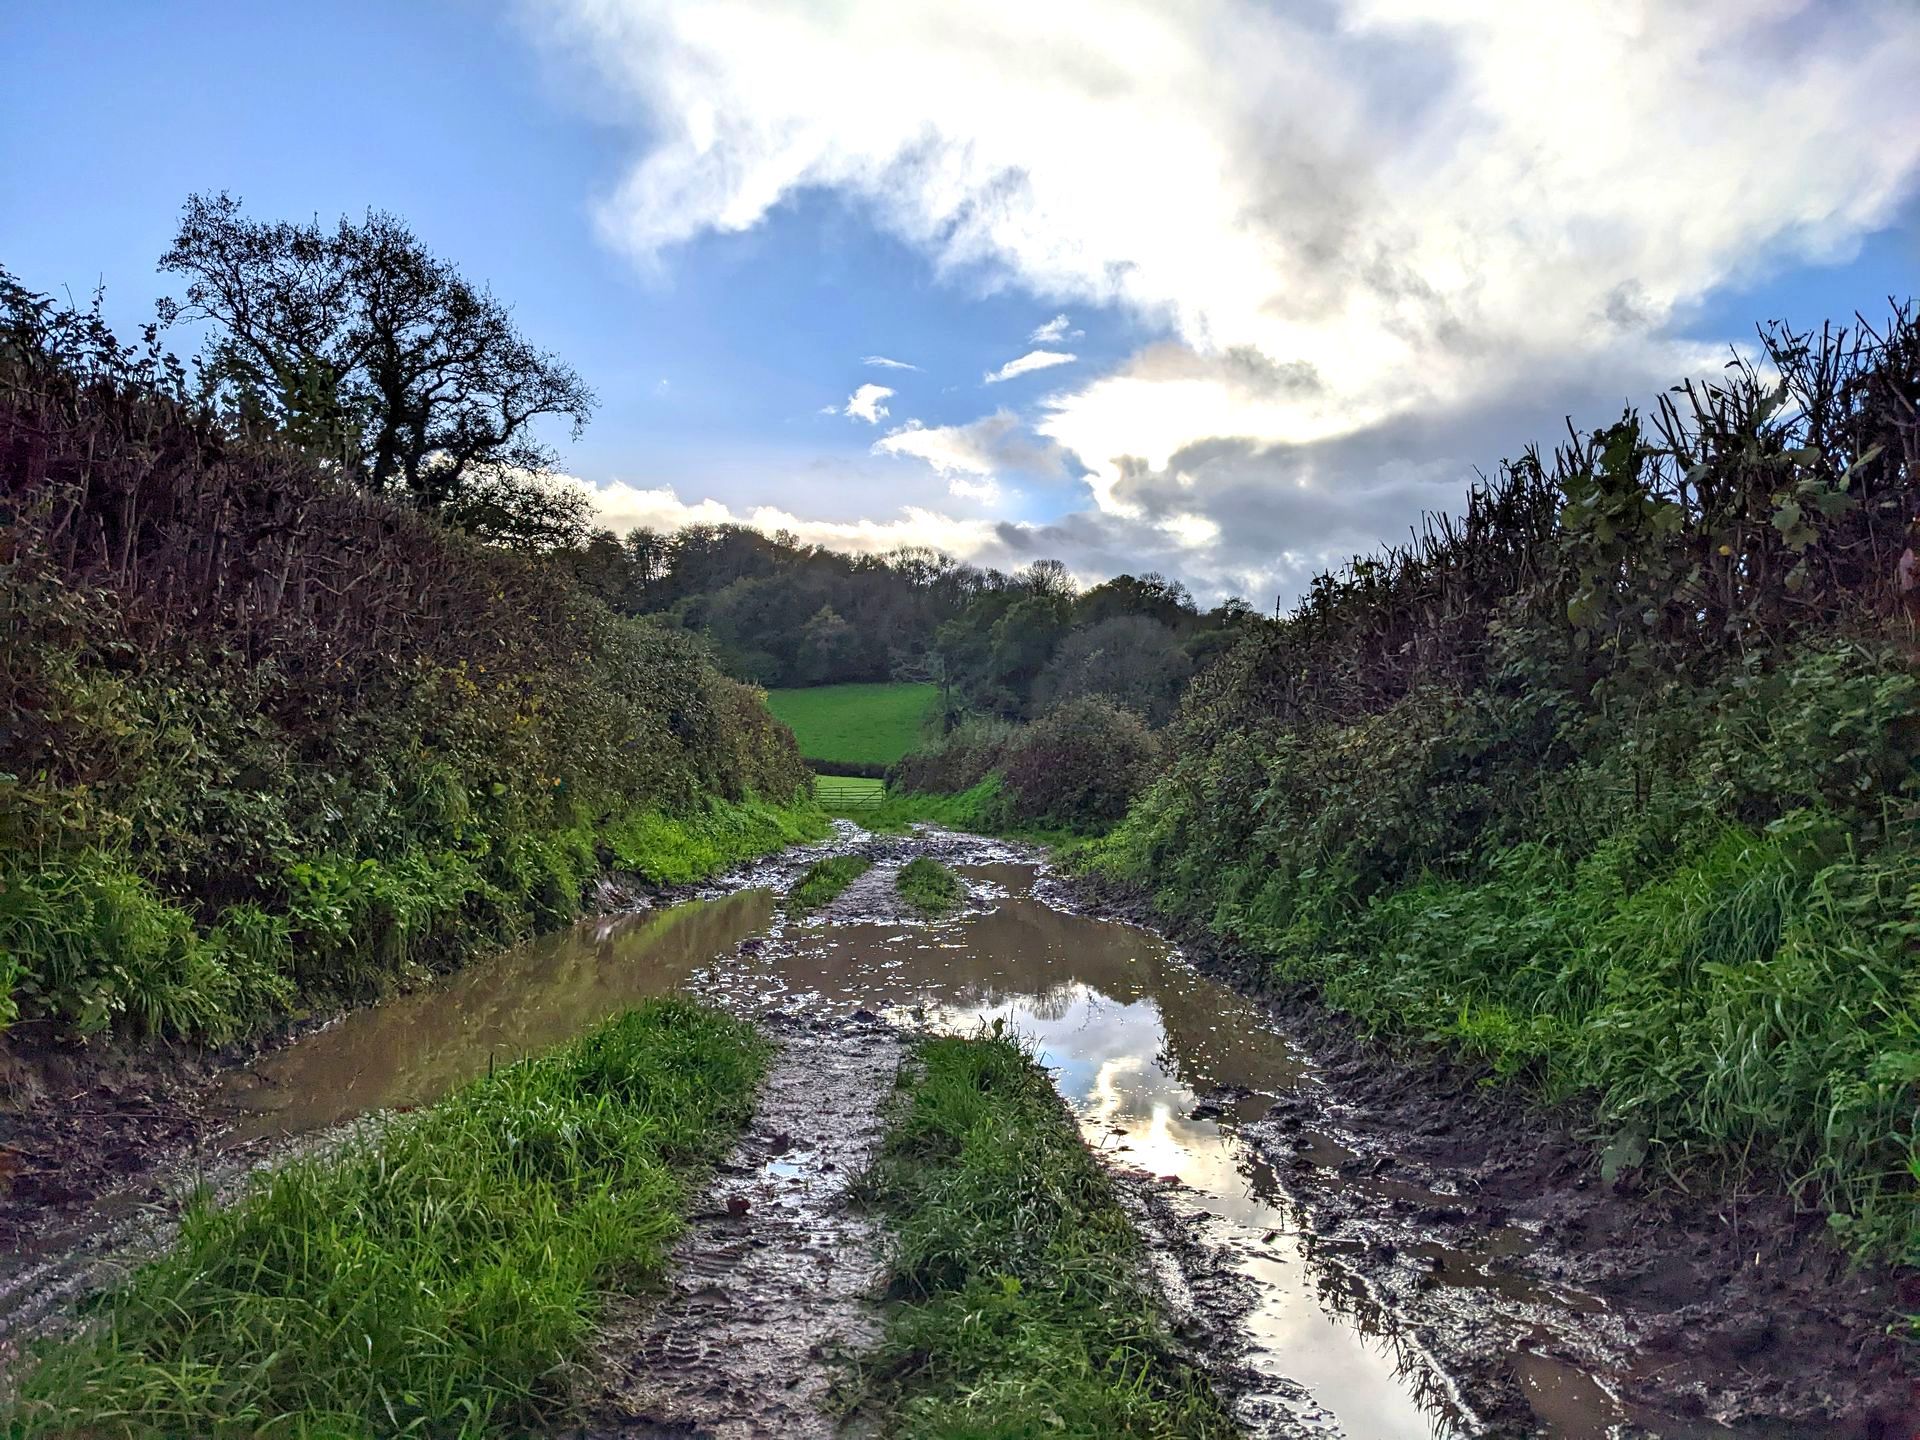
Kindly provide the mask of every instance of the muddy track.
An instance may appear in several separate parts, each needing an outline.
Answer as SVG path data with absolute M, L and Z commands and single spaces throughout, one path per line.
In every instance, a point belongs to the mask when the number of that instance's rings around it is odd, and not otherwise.
M 1434 1052 L 1370 1041 L 1300 988 L 1275 991 L 1260 961 L 1195 928 L 1170 923 L 1137 893 L 1055 876 L 1051 888 L 1060 904 L 1160 930 L 1181 945 L 1188 962 L 1258 1000 L 1269 1020 L 1312 1058 L 1316 1083 L 1283 1098 L 1241 1132 L 1281 1175 L 1328 1263 L 1405 1324 L 1407 1337 L 1440 1359 L 1490 1434 L 1531 1434 L 1529 1391 L 1540 1389 L 1523 1362 L 1532 1328 L 1527 1306 L 1504 1303 L 1496 1288 L 1468 1304 L 1436 1271 L 1432 1239 L 1500 1227 L 1524 1228 L 1533 1243 L 1501 1258 L 1500 1268 L 1533 1284 L 1601 1298 L 1605 1309 L 1556 1315 L 1549 1347 L 1571 1362 L 1609 1374 L 1627 1399 L 1660 1412 L 1770 1434 L 1858 1440 L 1916 1440 L 1920 1435 L 1920 1386 L 1913 1348 L 1888 1333 L 1920 1300 L 1916 1278 L 1856 1271 L 1832 1243 L 1819 1216 L 1802 1212 L 1779 1188 L 1681 1192 L 1634 1171 L 1606 1185 L 1575 1113 L 1535 1107 L 1483 1070 Z
M 881 1111 L 901 1061 L 902 1043 L 895 1030 L 870 1018 L 831 1020 L 777 1012 L 757 1017 L 762 1029 L 782 1042 L 750 1127 L 700 1199 L 673 1254 L 670 1290 L 665 1299 L 617 1301 L 598 1346 L 605 1380 L 583 1438 L 698 1436 L 729 1440 L 774 1436 L 822 1440 L 840 1433 L 828 1403 L 840 1360 L 865 1348 L 877 1336 L 880 1236 L 874 1223 L 849 1202 L 849 1186 L 870 1164 L 882 1133 Z
M 1893 1279 L 1851 1273 L 1818 1222 L 1775 1193 L 1681 1195 L 1631 1173 L 1605 1186 L 1572 1113 L 1549 1114 L 1443 1056 L 1366 1041 L 1303 992 L 1273 993 L 1258 961 L 1187 931 L 1179 965 L 1239 993 L 1184 981 L 1188 1048 L 1229 1008 L 1291 1047 L 1304 1074 L 1211 1092 L 1195 1080 L 1192 1118 L 1215 1114 L 1285 1215 L 1271 1222 L 1311 1272 L 1320 1312 L 1386 1341 L 1417 1402 L 1468 1435 L 1531 1436 L 1562 1406 L 1561 1434 L 1602 1434 L 1555 1386 L 1600 1382 L 1650 1421 L 1605 1432 L 1614 1435 L 1741 1436 L 1917 1440 L 1920 1403 L 1905 1349 L 1885 1332 L 1904 1304 Z M 1027 847 L 936 831 L 882 838 L 844 826 L 838 836 L 658 900 L 725 897 L 762 917 L 709 950 L 684 983 L 769 1022 L 786 1046 L 753 1127 L 697 1212 L 666 1300 L 623 1309 L 604 1346 L 592 1435 L 832 1434 L 821 1405 L 838 1344 L 855 1346 L 867 1331 L 876 1236 L 839 1201 L 871 1149 L 902 1041 L 857 1009 L 884 991 L 909 1025 L 922 1018 L 913 976 L 946 976 L 956 937 L 1005 920 L 1024 959 L 962 983 L 963 1009 L 998 995 L 1038 994 L 1075 974 L 1076 912 L 1170 933 L 1141 898 L 1042 873 L 1032 898 L 1008 902 L 1006 873 L 1042 863 Z M 209 1086 L 271 1069 L 273 1052 L 323 1027 L 307 1022 L 252 1050 L 127 1060 L 56 1054 L 13 1069 L 17 1113 L 0 1119 L 14 1174 L 0 1229 L 18 1258 L 37 1233 L 57 1263 L 81 1254 L 58 1236 L 101 1190 L 163 1202 L 176 1178 L 256 1159 L 266 1148 L 215 1134 L 233 1115 L 208 1101 Z M 1248 1340 L 1272 1236 L 1230 1224 L 1213 1198 L 1143 1170 L 1118 1140 L 1107 1157 L 1132 1199 L 1188 1343 L 1211 1364 L 1253 1436 L 1326 1436 L 1336 1424 L 1278 1350 Z M 876 866 L 817 915 L 767 920 L 769 901 L 734 892 L 786 889 L 814 859 L 853 849 Z M 966 868 L 967 904 L 937 928 L 906 915 L 892 885 L 899 864 L 920 853 Z M 400 1004 L 361 1053 L 440 1043 Z M 1100 982 L 1122 1005 L 1153 994 L 1131 960 Z M 294 1090 L 325 1090 L 324 1072 L 293 1068 Z M 1047 924 L 1067 950 L 1032 951 Z M 589 932 L 563 941 L 585 955 L 601 943 Z M 533 997 L 510 989 L 488 1015 Z M 622 971 L 619 955 L 602 948 L 601 968 Z M 1159 1060 L 1170 1076 L 1196 1058 Z M 606 903 L 633 902 L 617 885 Z
M 210 1101 L 222 1081 L 366 1008 L 364 1004 L 343 1004 L 289 1018 L 256 1037 L 212 1049 L 167 1042 L 133 1049 L 107 1044 L 78 1044 L 53 1040 L 38 1022 L 17 1023 L 0 1042 L 0 1252 L 15 1251 L 82 1215 L 104 1195 L 137 1186 L 148 1203 L 166 1205 L 173 1174 L 229 1168 L 238 1156 L 205 1152 L 206 1144 L 234 1117 Z M 816 858 L 847 849 L 855 827 L 841 823 L 835 838 L 737 868 L 705 882 L 656 887 L 633 875 L 612 872 L 595 880 L 586 897 L 590 914 L 641 915 L 758 886 L 782 887 Z M 420 974 L 369 1004 L 439 983 L 455 972 Z

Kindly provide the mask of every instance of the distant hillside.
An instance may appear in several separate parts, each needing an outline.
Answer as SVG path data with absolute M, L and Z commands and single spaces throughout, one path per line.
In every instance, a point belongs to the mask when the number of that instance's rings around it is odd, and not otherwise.
M 1081 594 L 1059 562 L 1041 561 L 1013 575 L 966 565 L 929 550 L 902 550 L 878 557 L 841 554 L 736 526 L 698 526 L 667 535 L 638 529 L 623 538 L 604 532 L 570 554 L 580 582 L 622 613 L 659 615 L 704 637 L 722 668 L 738 678 L 778 689 L 852 683 L 941 680 L 956 709 L 1028 719 L 1075 695 L 1102 695 L 1160 725 L 1169 718 L 1187 682 L 1258 618 L 1237 600 L 1202 613 L 1182 586 L 1155 574 L 1121 575 Z

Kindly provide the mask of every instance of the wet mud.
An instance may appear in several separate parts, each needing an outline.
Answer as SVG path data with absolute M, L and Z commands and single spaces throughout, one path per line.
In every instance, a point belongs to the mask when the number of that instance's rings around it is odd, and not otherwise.
M 248 1157 L 329 1134 L 366 1112 L 427 1103 L 486 1067 L 562 1040 L 643 996 L 680 988 L 765 1020 L 786 1046 L 757 1119 L 693 1220 L 669 1295 L 624 1309 L 606 1337 L 591 1413 L 596 1435 L 833 1434 L 821 1405 L 839 1346 L 859 1344 L 879 1241 L 840 1201 L 874 1139 L 904 1029 L 966 1030 L 999 1019 L 1031 1039 L 1090 1142 L 1124 1186 L 1187 1345 L 1210 1365 L 1250 1435 L 1388 1440 L 1456 1436 L 1915 1439 L 1913 1391 L 1885 1327 L 1892 1291 L 1849 1273 L 1815 1226 L 1775 1196 L 1675 1197 L 1631 1175 L 1606 1187 L 1566 1118 L 1542 1115 L 1463 1068 L 1360 1041 L 1303 995 L 1260 994 L 1260 967 L 1189 936 L 1177 951 L 1133 900 L 1062 883 L 1020 847 L 939 832 L 880 838 L 845 827 L 837 840 L 754 867 L 667 910 L 589 922 L 333 1024 L 228 1072 L 200 1097 L 203 1153 Z M 777 899 L 814 858 L 856 848 L 876 865 L 823 911 L 791 918 Z M 910 915 L 892 888 L 900 865 L 925 852 L 954 867 L 967 892 L 962 908 L 934 922 Z M 0 1326 L 46 1301 L 18 1260 L 0 1285 Z M 80 1250 L 71 1224 L 28 1239 L 55 1257 Z M 83 1244 L 102 1246 L 100 1223 L 81 1219 Z
M 781 1042 L 750 1127 L 699 1202 L 673 1254 L 671 1289 L 663 1299 L 619 1301 L 599 1344 L 603 1382 L 584 1435 L 594 1440 L 695 1435 L 727 1440 L 772 1436 L 825 1440 L 841 1432 L 831 1412 L 830 1390 L 842 1363 L 877 1339 L 881 1237 L 873 1221 L 849 1200 L 849 1189 L 870 1163 L 881 1139 L 883 1102 L 891 1094 L 903 1051 L 899 1032 L 870 1016 L 830 1019 L 776 1012 L 757 1017 L 763 1030 Z
M 1920 1306 L 1920 1285 L 1851 1267 L 1819 1216 L 1800 1209 L 1779 1185 L 1680 1191 L 1636 1170 L 1605 1183 L 1577 1115 L 1530 1105 L 1484 1070 L 1417 1047 L 1394 1050 L 1359 1035 L 1305 992 L 1268 986 L 1261 963 L 1198 932 L 1178 933 L 1192 967 L 1254 998 L 1264 1021 L 1315 1060 L 1311 1079 L 1241 1128 L 1254 1153 L 1285 1178 L 1296 1216 L 1332 1271 L 1349 1275 L 1351 1291 L 1395 1315 L 1399 1336 L 1435 1355 L 1480 1413 L 1474 1433 L 1533 1433 L 1542 1422 L 1566 1436 L 1737 1436 L 1896 1440 L 1920 1438 L 1920 1386 L 1913 1347 L 1895 1337 L 1906 1313 Z M 1056 884 L 1053 898 L 1087 913 L 1164 923 L 1139 897 L 1076 881 Z M 1462 1266 L 1459 1253 L 1484 1247 L 1486 1261 Z M 1551 1298 L 1546 1306 L 1516 1300 L 1523 1290 Z M 1595 1404 L 1596 1385 L 1615 1396 L 1612 1407 Z

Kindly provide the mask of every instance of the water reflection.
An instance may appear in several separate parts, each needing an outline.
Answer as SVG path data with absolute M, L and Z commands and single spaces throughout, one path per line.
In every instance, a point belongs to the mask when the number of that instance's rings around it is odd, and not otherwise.
M 994 866 L 985 873 L 1010 893 L 993 912 L 954 926 L 845 925 L 799 934 L 791 947 L 772 946 L 723 978 L 725 986 L 808 996 L 821 1006 L 883 1008 L 964 1031 L 999 1019 L 1033 1040 L 1091 1143 L 1124 1165 L 1182 1181 L 1188 1203 L 1210 1212 L 1207 1235 L 1258 1288 L 1258 1300 L 1246 1321 L 1254 1366 L 1289 1390 L 1310 1393 L 1292 1407 L 1299 1421 L 1381 1440 L 1454 1434 L 1452 1396 L 1430 1383 L 1431 1368 L 1386 1337 L 1378 1314 L 1358 1318 L 1352 1301 L 1330 1311 L 1319 1290 L 1328 1272 L 1311 1264 L 1272 1169 L 1233 1133 L 1237 1118 L 1260 1115 L 1273 1096 L 1301 1081 L 1303 1060 L 1246 999 L 1180 965 L 1164 942 L 1133 927 L 1062 913 L 1028 894 L 1025 872 Z M 1193 1118 L 1197 1097 L 1222 1086 L 1251 1092 L 1219 1117 Z
M 605 918 L 542 937 L 461 971 L 444 982 L 364 1009 L 230 1077 L 221 1098 L 241 1114 L 230 1139 L 319 1130 L 374 1109 L 429 1103 L 495 1065 L 559 1044 L 642 999 L 674 991 L 720 955 L 767 927 L 775 910 L 770 893 L 755 889 L 712 901 L 694 901 L 643 915 Z

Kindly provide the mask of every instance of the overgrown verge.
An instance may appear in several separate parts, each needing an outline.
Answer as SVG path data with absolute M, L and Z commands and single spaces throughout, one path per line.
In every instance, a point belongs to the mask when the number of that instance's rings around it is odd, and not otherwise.
M 1129 805 L 1151 779 L 1161 748 L 1139 716 L 1103 698 L 1092 696 L 1066 700 L 1029 726 L 976 717 L 902 759 L 894 774 L 894 789 L 878 817 L 883 825 L 895 816 L 932 819 L 985 833 L 1067 836 L 1102 833 L 1123 818 Z
M 1156 896 L 1163 910 L 1271 958 L 1276 979 L 1308 983 L 1370 1028 L 1441 1040 L 1544 1096 L 1585 1108 L 1605 1177 L 1712 1185 L 1755 1172 L 1819 1205 L 1857 1255 L 1920 1263 L 1920 1012 L 1917 680 L 1903 616 L 1912 609 L 1913 408 L 1920 395 L 1920 331 L 1903 312 L 1883 336 L 1769 336 L 1781 380 L 1752 371 L 1576 441 L 1547 465 L 1531 454 L 1474 497 L 1464 522 L 1435 521 L 1418 546 L 1322 579 L 1290 620 L 1262 628 L 1196 683 L 1174 728 L 1167 772 L 1087 862 Z
M 919 856 L 900 868 L 895 880 L 896 891 L 916 912 L 925 917 L 937 917 L 951 910 L 960 903 L 963 893 L 959 880 L 950 869 L 928 856 Z
M 297 1162 L 261 1180 L 227 1209 L 202 1200 L 189 1211 L 175 1247 L 106 1299 L 86 1331 L 37 1355 L 0 1422 L 8 1435 L 263 1436 L 362 1434 L 509 1435 L 551 1425 L 568 1407 L 571 1367 L 581 1358 L 604 1293 L 655 1282 L 698 1174 L 719 1160 L 750 1113 L 768 1049 L 745 1023 L 682 1000 L 652 1001 L 558 1051 L 510 1067 L 329 1157 Z
M 830 856 L 814 863 L 793 887 L 787 898 L 788 907 L 798 913 L 813 910 L 829 904 L 872 867 L 872 861 L 862 856 L 852 855 Z
M 1237 1432 L 1203 1376 L 1175 1353 L 1145 1270 L 1140 1241 L 1046 1076 L 1017 1043 L 998 1036 L 924 1040 L 903 1072 L 883 1150 L 866 1187 L 893 1229 L 886 1336 L 861 1365 L 858 1405 L 896 1435 L 919 1437 L 1054 1434 L 1066 1436 L 1225 1437 Z
M 0 678 L 0 1022 L 22 1015 L 39 1034 L 224 1039 L 304 1000 L 355 997 L 410 966 L 437 965 L 577 914 L 587 880 L 605 866 L 678 882 L 821 831 L 794 743 L 754 690 L 722 677 L 686 636 L 611 614 L 547 555 L 478 544 L 407 504 L 357 491 L 257 409 L 211 402 L 167 356 L 121 347 L 98 319 L 25 293 L 0 273 Z

